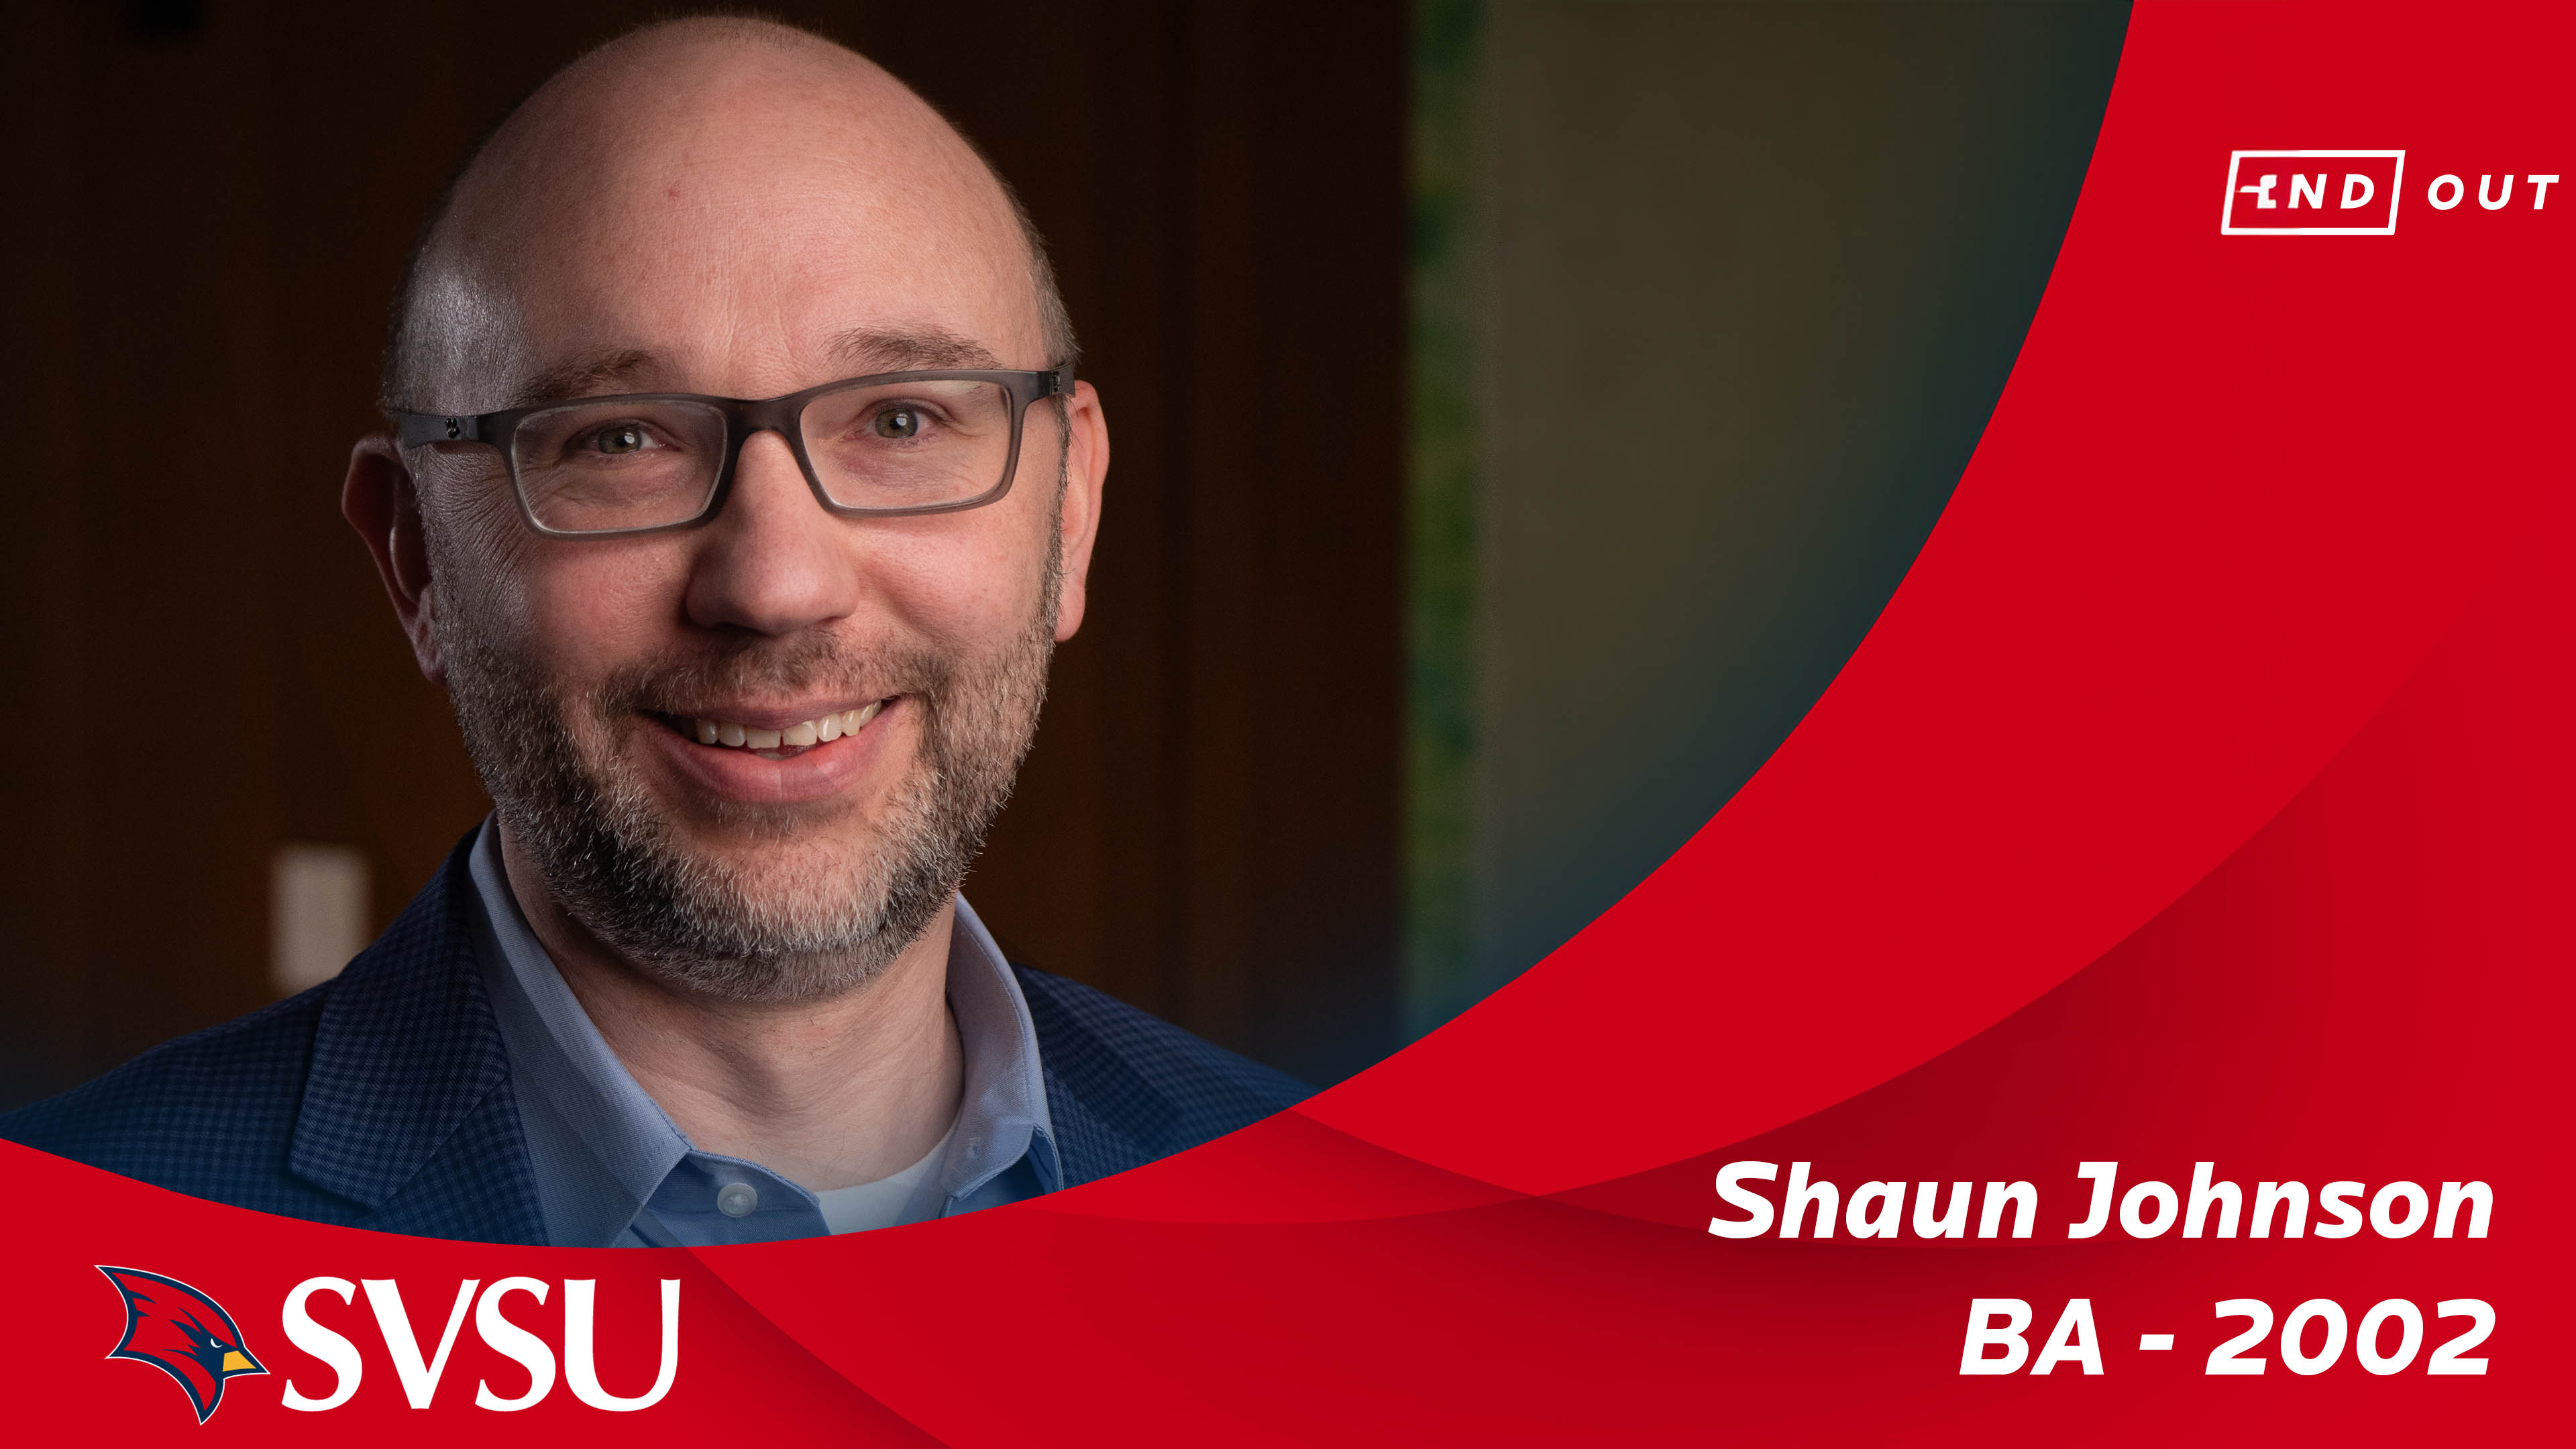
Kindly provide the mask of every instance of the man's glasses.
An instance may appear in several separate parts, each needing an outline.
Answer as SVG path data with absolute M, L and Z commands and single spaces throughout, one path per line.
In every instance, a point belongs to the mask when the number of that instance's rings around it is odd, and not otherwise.
M 466 416 L 396 412 L 392 416 L 402 448 L 444 443 L 488 444 L 502 454 L 527 523 L 543 535 L 597 537 L 690 527 L 721 508 L 746 439 L 763 430 L 783 436 L 817 498 L 832 513 L 862 516 L 930 514 L 977 507 L 1005 496 L 1014 477 L 1026 412 L 1035 402 L 1073 394 L 1073 366 L 1044 371 L 954 370 L 897 372 L 848 379 L 765 401 L 668 392 L 600 397 Z

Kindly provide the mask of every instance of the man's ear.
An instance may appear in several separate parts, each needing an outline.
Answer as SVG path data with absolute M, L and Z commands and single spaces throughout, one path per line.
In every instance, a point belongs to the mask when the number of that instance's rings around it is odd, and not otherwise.
M 417 493 L 410 470 L 391 435 L 377 434 L 360 440 L 353 449 L 342 493 L 342 513 L 369 549 L 424 676 L 435 684 L 444 685 L 444 668 L 436 632 L 433 593 Z
M 1095 543 L 1110 450 L 1105 414 L 1097 393 L 1090 383 L 1077 381 L 1074 396 L 1066 403 L 1066 421 L 1069 432 L 1059 518 L 1062 575 L 1055 635 L 1058 643 L 1071 639 L 1081 626 L 1087 604 L 1087 574 Z

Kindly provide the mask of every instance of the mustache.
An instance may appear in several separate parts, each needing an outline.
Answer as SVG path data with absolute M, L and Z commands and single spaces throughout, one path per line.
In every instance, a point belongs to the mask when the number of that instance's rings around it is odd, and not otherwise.
M 834 635 L 807 634 L 782 639 L 748 638 L 703 649 L 670 652 L 626 665 L 606 677 L 592 692 L 593 706 L 602 718 L 635 712 L 678 714 L 724 698 L 824 692 L 856 698 L 886 698 L 909 694 L 934 707 L 948 696 L 957 673 L 952 657 L 922 648 L 862 647 Z

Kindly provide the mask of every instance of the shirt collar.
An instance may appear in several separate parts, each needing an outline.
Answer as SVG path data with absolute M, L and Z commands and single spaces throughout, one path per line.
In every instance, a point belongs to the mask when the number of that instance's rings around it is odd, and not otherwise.
M 937 1178 L 952 1200 L 966 1199 L 1025 1157 L 1037 1171 L 1039 1191 L 1053 1191 L 1061 1184 L 1034 1020 L 1017 979 L 999 945 L 962 895 L 957 896 L 947 981 L 948 1000 L 964 1046 L 964 1083 L 959 1120 Z
M 498 823 L 487 820 L 470 857 L 481 953 L 512 1075 L 551 1242 L 561 1245 L 607 1245 L 623 1240 L 664 1184 L 722 1173 L 735 1160 L 698 1152 L 617 1060 L 533 933 L 509 885 L 500 856 Z M 980 918 L 959 895 L 948 963 L 947 995 L 965 1059 L 960 1111 L 935 1177 L 944 1200 L 939 1216 L 1059 1187 L 1061 1174 L 1043 1081 L 1034 1021 L 1015 975 Z

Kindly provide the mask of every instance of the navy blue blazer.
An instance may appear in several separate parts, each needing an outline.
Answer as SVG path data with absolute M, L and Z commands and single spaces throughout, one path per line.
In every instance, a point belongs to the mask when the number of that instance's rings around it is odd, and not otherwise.
M 296 1218 L 418 1235 L 541 1245 L 546 1236 L 503 1043 L 485 989 L 467 913 L 473 889 L 463 845 L 387 931 L 332 981 L 240 1019 L 157 1047 L 94 1081 L 0 1117 L 0 1137 L 186 1194 Z M 1304 1097 L 1303 1085 L 1072 981 L 1014 965 L 1038 1034 L 1044 1087 L 1066 1186 L 1155 1160 L 1238 1128 Z

